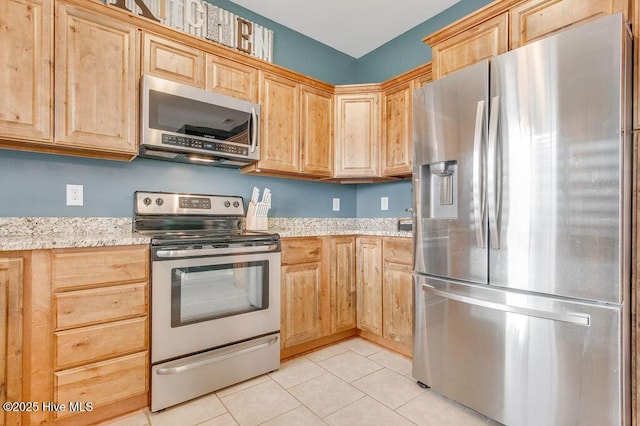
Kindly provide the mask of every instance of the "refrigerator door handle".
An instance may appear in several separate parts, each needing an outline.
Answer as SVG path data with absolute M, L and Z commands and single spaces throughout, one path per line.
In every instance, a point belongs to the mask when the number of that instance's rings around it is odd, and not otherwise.
M 422 291 L 460 302 L 495 310 L 512 313 L 569 323 L 582 326 L 590 326 L 590 315 L 581 313 L 571 312 L 557 312 L 537 309 L 510 305 L 502 303 L 483 300 L 444 291 L 427 284 L 422 284 Z
M 480 100 L 477 104 L 475 123 L 473 157 L 473 201 L 474 223 L 476 234 L 476 246 L 480 248 L 485 248 L 485 208 L 484 185 L 484 167 L 485 151 L 483 133 L 484 118 L 485 100 Z
M 500 236 L 499 231 L 500 225 L 499 221 L 501 210 L 501 162 L 499 161 L 498 132 L 498 125 L 500 105 L 500 97 L 496 96 L 492 98 L 490 113 L 489 128 L 488 183 L 489 228 L 490 240 L 492 249 L 500 249 Z

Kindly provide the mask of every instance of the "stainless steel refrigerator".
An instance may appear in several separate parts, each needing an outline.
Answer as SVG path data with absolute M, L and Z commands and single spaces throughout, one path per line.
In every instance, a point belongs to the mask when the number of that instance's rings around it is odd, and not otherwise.
M 621 14 L 604 17 L 474 65 L 435 81 L 414 92 L 414 167 L 413 171 L 415 255 L 414 272 L 415 318 L 413 376 L 436 391 L 502 423 L 510 425 L 615 425 L 630 424 L 630 385 L 631 97 L 631 38 Z

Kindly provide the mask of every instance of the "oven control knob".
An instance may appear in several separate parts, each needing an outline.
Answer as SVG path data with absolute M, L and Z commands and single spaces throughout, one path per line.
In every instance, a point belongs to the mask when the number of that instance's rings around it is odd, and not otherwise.
M 148 206 L 152 203 L 152 199 L 149 197 L 145 197 L 143 200 L 144 205 Z
M 233 204 L 233 205 L 235 208 L 239 207 L 239 203 L 238 201 L 234 201 Z
M 162 198 L 157 198 L 155 201 L 158 206 L 159 206 L 163 205 L 164 201 Z
M 229 206 L 230 208 L 231 203 L 229 201 L 225 201 L 224 204 L 224 206 L 228 208 Z

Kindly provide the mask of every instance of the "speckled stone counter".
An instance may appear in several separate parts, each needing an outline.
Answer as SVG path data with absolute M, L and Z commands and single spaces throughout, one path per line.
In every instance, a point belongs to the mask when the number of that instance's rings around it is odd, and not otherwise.
M 132 232 L 132 218 L 126 218 L 36 217 L 23 218 L 13 217 L 0 218 L 0 251 L 84 247 L 149 244 L 151 238 Z M 412 232 L 397 231 L 397 218 L 269 218 L 268 225 L 270 232 L 277 232 L 283 237 L 334 235 L 364 235 L 412 237 Z
M 279 233 L 281 237 L 315 236 L 324 235 L 373 235 L 377 236 L 412 237 L 412 232 L 402 231 L 397 231 L 397 218 L 269 218 L 269 231 Z
M 91 247 L 144 244 L 150 244 L 150 238 L 143 235 L 132 232 L 132 220 L 128 218 L 81 218 L 77 217 L 65 218 L 32 217 L 26 218 L 7 217 L 0 219 L 0 251 L 82 247 Z

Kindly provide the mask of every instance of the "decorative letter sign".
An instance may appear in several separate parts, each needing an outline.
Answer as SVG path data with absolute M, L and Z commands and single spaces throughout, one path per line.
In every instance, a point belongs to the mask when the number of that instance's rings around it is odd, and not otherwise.
M 204 0 L 104 0 L 109 4 L 135 13 L 195 36 L 202 37 L 249 54 L 260 59 L 272 62 L 272 55 L 273 31 L 254 23 L 211 4 Z

